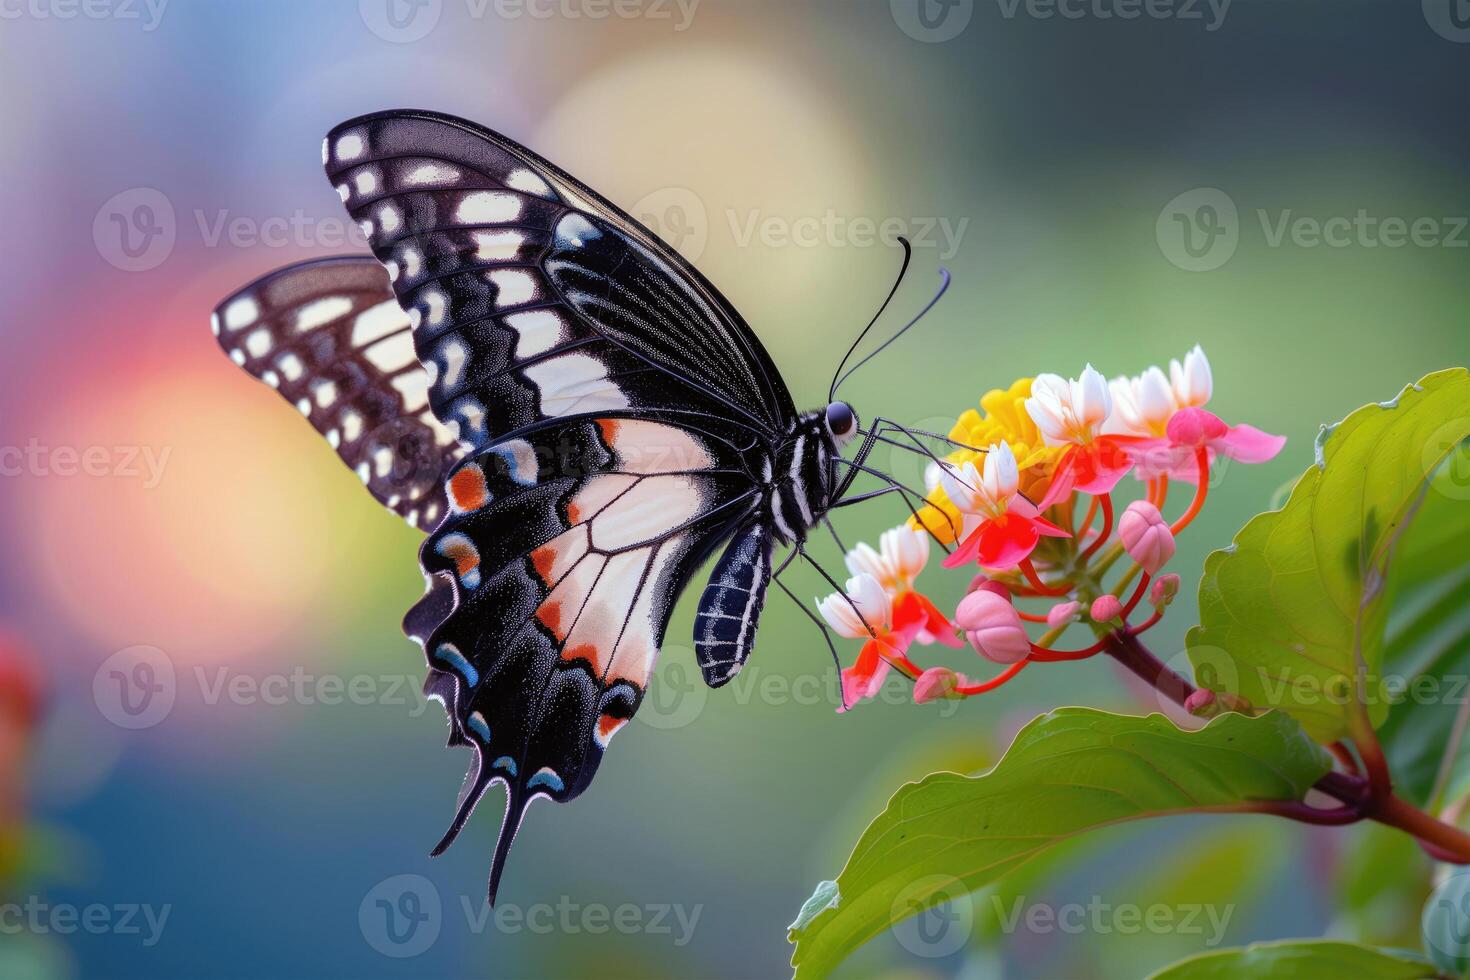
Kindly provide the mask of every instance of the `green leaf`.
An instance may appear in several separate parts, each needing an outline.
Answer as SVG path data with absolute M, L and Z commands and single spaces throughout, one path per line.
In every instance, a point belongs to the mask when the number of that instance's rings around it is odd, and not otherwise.
M 986 886 L 1050 846 L 1090 830 L 1137 819 L 1178 813 L 1250 809 L 1250 801 L 1298 800 L 1330 767 L 1329 757 L 1287 716 L 1273 712 L 1256 718 L 1226 713 L 1198 731 L 1183 731 L 1162 715 L 1133 717 L 1084 708 L 1062 708 L 1035 719 L 1020 732 L 1004 757 L 989 773 L 974 777 L 938 772 L 901 788 L 863 835 L 832 889 L 824 888 L 804 909 L 821 908 L 791 932 L 798 977 L 824 976 L 859 945 L 903 919 Z
M 1243 697 L 1258 709 L 1279 708 L 1295 716 L 1312 736 L 1325 744 L 1344 738 L 1357 705 L 1354 679 L 1360 676 L 1371 723 L 1382 724 L 1388 707 L 1381 676 L 1386 585 L 1399 538 L 1418 510 L 1440 465 L 1470 434 L 1470 372 L 1460 367 L 1427 376 L 1391 402 L 1363 407 L 1318 436 L 1317 461 L 1298 481 L 1283 509 L 1258 515 L 1238 533 L 1231 548 L 1210 555 L 1200 586 L 1200 625 L 1188 633 L 1189 654 L 1200 685 Z
M 1147 980 L 1233 980 L 1244 977 L 1268 978 L 1275 980 L 1416 980 L 1441 976 L 1432 964 L 1413 953 L 1377 949 L 1348 942 L 1327 940 L 1289 940 L 1255 944 L 1246 947 L 1200 954 L 1181 961 L 1151 975 Z
M 1464 543 L 1470 540 L 1470 484 L 1445 484 L 1437 477 L 1432 491 L 1401 544 L 1391 585 L 1390 612 L 1384 650 L 1384 670 L 1391 692 L 1387 718 L 1379 730 L 1399 795 L 1421 807 L 1436 811 L 1470 792 L 1470 628 L 1470 568 Z

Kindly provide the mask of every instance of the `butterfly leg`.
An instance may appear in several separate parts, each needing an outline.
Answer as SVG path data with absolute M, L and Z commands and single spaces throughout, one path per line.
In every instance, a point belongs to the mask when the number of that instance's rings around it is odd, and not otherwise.
M 797 551 L 793 550 L 783 562 L 780 568 L 773 575 L 772 580 L 812 623 L 818 630 L 829 649 L 840 680 L 842 668 L 841 660 L 828 628 L 800 599 L 780 578 L 781 574 L 797 555 Z M 839 695 L 844 709 L 849 707 L 845 699 L 845 693 L 839 680 Z

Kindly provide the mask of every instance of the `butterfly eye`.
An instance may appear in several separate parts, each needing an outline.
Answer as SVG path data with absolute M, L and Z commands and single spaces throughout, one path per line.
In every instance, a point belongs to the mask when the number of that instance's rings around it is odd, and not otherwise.
M 826 410 L 826 420 L 828 428 L 832 435 L 840 439 L 852 434 L 856 426 L 856 418 L 851 408 L 846 403 L 838 401 L 829 404 Z

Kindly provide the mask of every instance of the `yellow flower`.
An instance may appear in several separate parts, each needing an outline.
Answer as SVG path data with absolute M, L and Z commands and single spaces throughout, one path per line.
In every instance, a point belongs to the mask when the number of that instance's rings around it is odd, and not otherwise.
M 950 438 L 970 446 L 982 447 L 1001 442 L 1008 443 L 1016 456 L 1020 473 L 1020 490 L 1028 499 L 1038 503 L 1044 495 L 1058 459 L 1066 447 L 1048 447 L 1034 422 L 1024 408 L 1024 402 L 1030 396 L 1033 378 L 1021 378 L 1005 390 L 990 390 L 980 400 L 981 411 L 967 409 L 948 433 Z M 953 542 L 962 523 L 960 512 L 948 499 L 942 487 L 936 485 L 928 497 L 929 505 L 919 511 L 918 518 L 909 520 L 912 527 L 924 527 L 944 543 Z M 983 465 L 982 453 L 967 449 L 956 449 L 946 459 L 957 465 L 972 461 L 978 468 Z

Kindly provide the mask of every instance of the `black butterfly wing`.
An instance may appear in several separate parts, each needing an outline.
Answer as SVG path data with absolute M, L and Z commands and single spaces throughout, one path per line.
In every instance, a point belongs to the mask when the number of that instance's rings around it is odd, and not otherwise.
M 448 848 L 489 786 L 498 780 L 507 786 L 507 809 L 492 866 L 488 895 L 493 903 L 506 857 L 527 804 L 540 795 L 562 803 L 579 795 L 592 780 L 610 737 L 630 719 L 642 700 L 676 597 L 696 567 L 757 505 L 759 492 L 738 467 L 739 451 L 719 437 L 651 420 L 603 417 L 566 422 L 488 445 L 459 464 L 448 481 L 449 515 L 422 547 L 421 560 L 432 587 L 406 619 L 405 630 L 423 643 L 431 670 L 425 692 L 445 703 L 451 726 L 450 745 L 469 745 L 475 752 L 453 823 L 434 853 Z
M 480 444 L 542 420 L 625 409 L 647 416 L 727 419 L 767 438 L 782 434 L 796 416 L 791 397 L 758 340 L 725 299 L 674 251 L 620 210 L 549 162 L 500 135 L 450 115 L 398 110 L 354 119 L 334 129 L 323 146 L 327 174 L 391 275 L 400 302 L 414 324 L 419 355 L 435 375 L 430 404 L 442 420 L 458 425 L 463 438 Z
M 381 264 L 366 256 L 305 261 L 270 273 L 226 298 L 216 309 L 211 323 L 221 346 L 235 362 L 293 404 L 324 437 L 379 501 L 416 527 L 432 528 L 445 513 L 443 478 L 465 450 L 428 408 L 428 374 L 415 356 L 408 319 L 397 303 Z
M 699 562 L 752 517 L 760 496 L 750 465 L 796 421 L 790 395 L 754 335 L 713 287 L 649 231 L 555 166 L 503 137 L 465 121 L 427 112 L 391 112 L 355 119 L 333 130 L 323 147 L 327 173 L 385 267 L 412 325 L 419 357 L 429 369 L 431 409 L 476 449 L 449 479 L 450 514 L 420 553 L 431 589 L 405 620 L 405 630 L 424 644 L 431 671 L 425 690 L 446 702 L 452 743 L 476 750 L 455 819 L 436 853 L 453 840 L 490 783 L 507 783 L 507 810 L 491 871 L 491 901 L 525 807 L 536 797 L 570 800 L 589 784 L 609 736 L 634 713 L 676 598 Z

